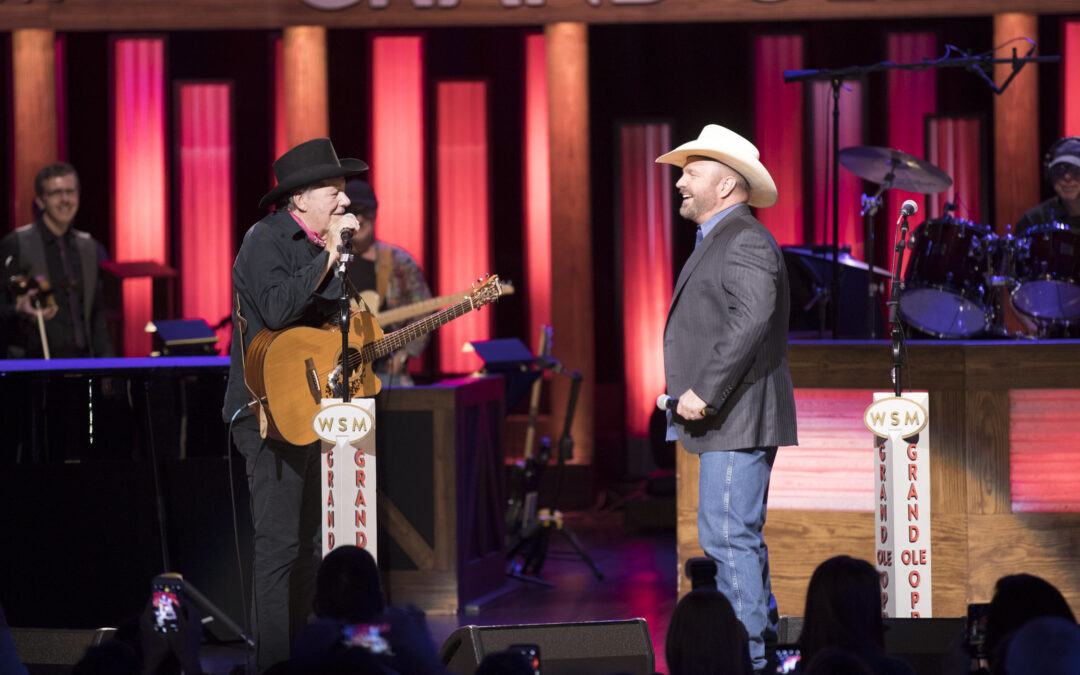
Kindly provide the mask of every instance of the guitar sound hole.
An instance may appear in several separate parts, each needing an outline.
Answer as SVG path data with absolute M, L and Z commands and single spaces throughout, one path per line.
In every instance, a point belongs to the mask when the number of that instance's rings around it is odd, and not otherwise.
M 349 392 L 350 398 L 354 397 L 362 391 L 364 379 L 367 373 L 368 364 L 362 363 L 359 350 L 350 347 L 349 352 L 350 373 L 349 384 Z M 340 358 L 336 357 L 338 365 L 327 380 L 324 395 L 329 398 L 342 398 Z

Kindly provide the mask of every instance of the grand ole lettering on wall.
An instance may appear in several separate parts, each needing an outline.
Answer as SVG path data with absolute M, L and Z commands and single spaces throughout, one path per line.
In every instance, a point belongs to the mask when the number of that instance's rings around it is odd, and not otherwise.
M 875 436 L 875 494 L 878 500 L 875 515 L 875 561 L 881 582 L 882 613 L 887 617 L 932 617 L 931 533 L 928 393 L 918 392 L 897 397 L 890 393 L 874 393 L 874 402 L 864 411 L 864 424 Z

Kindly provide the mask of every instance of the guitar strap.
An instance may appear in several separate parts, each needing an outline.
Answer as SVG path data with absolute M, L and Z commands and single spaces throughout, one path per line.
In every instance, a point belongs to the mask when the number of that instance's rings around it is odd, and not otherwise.
M 244 382 L 251 399 L 249 406 L 253 407 L 257 410 L 258 416 L 260 437 L 264 439 L 267 437 L 268 429 L 268 423 L 264 406 L 260 402 L 257 396 L 248 384 L 245 370 Z M 247 329 L 247 319 L 242 315 L 239 294 L 234 291 L 236 324 L 240 334 L 241 356 L 246 369 L 246 346 L 243 337 Z
M 380 303 L 384 303 L 387 296 L 387 289 L 392 269 L 392 251 L 389 245 L 378 245 L 378 252 L 376 260 L 376 291 L 380 299 Z M 379 309 L 375 307 L 375 312 Z

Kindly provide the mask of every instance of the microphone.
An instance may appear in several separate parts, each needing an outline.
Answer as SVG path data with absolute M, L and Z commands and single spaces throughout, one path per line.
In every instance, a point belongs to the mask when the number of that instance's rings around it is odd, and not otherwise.
M 913 200 L 910 199 L 903 202 L 900 213 L 900 217 L 897 222 L 898 224 L 905 218 L 918 212 L 918 204 Z
M 347 213 L 342 216 L 343 228 L 341 231 L 341 245 L 340 250 L 344 253 L 351 252 L 351 240 L 354 230 L 353 228 L 344 229 L 344 221 L 350 220 L 358 226 L 359 225 L 357 217 L 351 213 Z
M 670 397 L 665 394 L 660 394 L 656 401 L 657 408 L 661 410 L 675 410 L 677 407 L 678 399 Z M 710 406 L 706 406 L 703 410 L 703 416 L 712 416 L 717 414 L 717 408 Z

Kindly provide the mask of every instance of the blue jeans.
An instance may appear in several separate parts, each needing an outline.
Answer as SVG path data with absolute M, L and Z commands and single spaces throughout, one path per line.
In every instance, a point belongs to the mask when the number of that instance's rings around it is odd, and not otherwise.
M 713 451 L 700 454 L 698 525 L 699 542 L 707 556 L 717 561 L 717 587 L 730 601 L 737 617 L 744 625 L 749 635 L 750 656 L 756 671 L 766 666 L 764 634 L 769 625 L 769 609 L 771 590 L 767 550 L 762 531 L 765 524 L 769 481 L 777 447 L 734 451 Z

